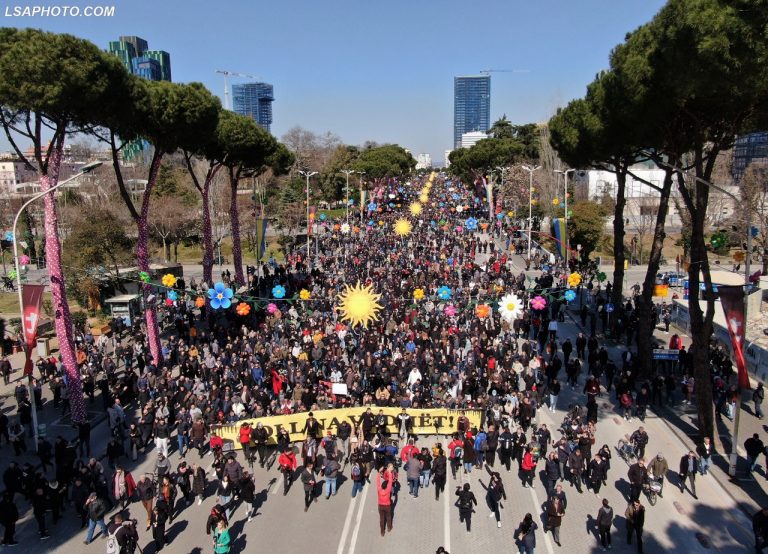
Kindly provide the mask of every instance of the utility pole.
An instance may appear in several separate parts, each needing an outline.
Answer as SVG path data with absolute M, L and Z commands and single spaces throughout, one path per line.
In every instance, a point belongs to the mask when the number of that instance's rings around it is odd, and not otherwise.
M 360 181 L 359 180 L 360 194 L 360 225 L 362 228 L 363 220 L 363 212 L 364 208 L 363 203 L 363 187 L 364 183 L 363 180 L 363 176 L 367 173 L 364 171 L 357 171 Z
M 310 232 L 311 228 L 309 196 L 310 194 L 310 188 L 309 181 L 311 177 L 319 173 L 315 171 L 306 171 L 300 170 L 299 173 L 306 177 L 306 206 L 307 228 L 307 240 L 306 244 L 307 254 L 307 267 L 308 271 L 311 271 L 311 241 Z
M 529 224 L 528 233 L 528 246 L 527 259 L 530 264 L 531 258 L 532 227 L 532 205 L 533 173 L 541 168 L 541 166 L 537 166 L 532 168 L 526 165 L 521 165 L 523 170 L 529 173 L 529 216 L 528 220 Z
M 568 190 L 568 173 L 575 172 L 575 169 L 568 169 L 566 170 L 555 170 L 555 174 L 563 174 L 564 180 L 564 207 L 565 211 L 564 216 L 564 231 L 565 237 L 562 238 L 565 242 L 566 262 L 567 265 L 570 249 L 569 251 L 568 228 L 568 199 L 569 195 Z
M 348 224 L 349 218 L 349 178 L 350 174 L 355 173 L 355 171 L 350 169 L 342 169 L 340 173 L 344 173 L 346 177 L 346 190 L 345 194 L 346 214 L 346 221 Z

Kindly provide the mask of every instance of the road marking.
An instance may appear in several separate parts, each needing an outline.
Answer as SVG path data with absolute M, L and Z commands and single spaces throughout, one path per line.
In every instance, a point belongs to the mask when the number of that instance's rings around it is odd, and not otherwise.
M 358 504 L 357 499 L 350 499 L 349 507 L 347 513 L 343 529 L 338 548 L 337 549 L 337 554 L 343 554 L 344 548 L 349 530 L 349 528 L 355 508 Z
M 363 495 L 360 502 L 360 508 L 357 514 L 354 530 L 351 539 L 350 543 L 350 547 L 348 551 L 349 554 L 353 554 L 355 550 L 356 543 L 365 503 L 369 489 L 374 486 L 375 480 L 373 480 L 372 483 L 364 485 Z
M 444 489 L 443 493 L 444 501 L 444 533 L 443 546 L 446 552 L 451 552 L 450 535 L 450 508 L 449 504 L 448 495 Z
M 544 541 L 547 548 L 548 554 L 554 554 L 554 549 L 548 533 L 543 532 Z M 537 511 L 540 509 L 541 504 L 535 491 L 534 487 L 529 487 L 530 492 L 535 506 Z

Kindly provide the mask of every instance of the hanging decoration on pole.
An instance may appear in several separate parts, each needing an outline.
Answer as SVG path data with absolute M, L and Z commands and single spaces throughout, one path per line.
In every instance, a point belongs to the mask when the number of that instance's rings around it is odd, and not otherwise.
M 743 345 L 745 338 L 745 328 L 746 324 L 745 319 L 744 306 L 745 298 L 743 286 L 725 286 L 719 285 L 718 290 L 728 329 L 731 340 L 732 348 L 738 371 L 738 384 L 740 389 L 750 389 L 750 384 L 743 349 Z

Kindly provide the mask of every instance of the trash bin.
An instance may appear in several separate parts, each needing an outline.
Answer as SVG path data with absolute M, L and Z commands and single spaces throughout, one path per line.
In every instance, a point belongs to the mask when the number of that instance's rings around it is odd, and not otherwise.
M 50 355 L 50 346 L 48 338 L 37 338 L 37 352 L 39 356 L 45 358 Z

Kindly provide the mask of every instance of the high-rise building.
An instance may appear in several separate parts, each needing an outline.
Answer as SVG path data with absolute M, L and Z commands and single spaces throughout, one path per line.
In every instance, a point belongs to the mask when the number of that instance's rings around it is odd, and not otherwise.
M 454 148 L 461 148 L 461 137 L 466 133 L 473 131 L 487 132 L 490 127 L 490 75 L 481 75 L 479 76 L 464 76 L 454 77 Z
M 233 111 L 238 114 L 250 117 L 266 130 L 269 132 L 272 121 L 272 103 L 274 99 L 273 86 L 270 84 L 258 82 L 254 83 L 232 84 Z
M 118 41 L 111 41 L 108 48 L 109 52 L 118 56 L 128 71 L 143 78 L 150 80 L 156 80 L 171 81 L 171 72 L 170 53 L 160 50 L 149 50 L 147 41 L 139 37 L 133 36 L 121 36 Z
M 733 162 L 731 170 L 732 176 L 736 182 L 741 180 L 749 164 L 754 162 L 759 163 L 764 163 L 768 162 L 768 132 L 762 131 L 739 136 L 735 139 L 733 154 Z
M 170 53 L 160 50 L 149 50 L 148 41 L 136 36 L 120 36 L 118 41 L 109 41 L 108 51 L 120 58 L 123 64 L 129 72 L 144 79 L 154 81 L 171 81 L 171 70 Z M 128 160 L 132 159 L 146 151 L 148 144 L 143 140 L 130 141 L 123 149 L 123 157 Z

